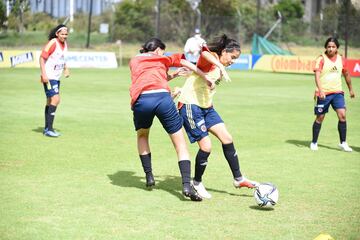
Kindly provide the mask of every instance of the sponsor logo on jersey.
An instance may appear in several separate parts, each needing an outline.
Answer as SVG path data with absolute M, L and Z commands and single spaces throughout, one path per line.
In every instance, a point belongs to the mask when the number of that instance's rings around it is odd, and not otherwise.
M 28 62 L 32 62 L 33 60 L 33 56 L 32 52 L 28 52 L 26 53 L 14 56 L 11 56 L 10 59 L 11 63 L 11 67 L 15 67 L 16 65 Z
M 333 72 L 337 72 L 337 67 L 335 65 L 333 68 L 332 67 L 330 71 Z

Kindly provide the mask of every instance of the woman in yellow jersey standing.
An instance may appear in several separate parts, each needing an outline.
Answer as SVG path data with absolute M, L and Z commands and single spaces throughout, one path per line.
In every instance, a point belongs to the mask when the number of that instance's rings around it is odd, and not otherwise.
M 184 121 L 184 127 L 191 143 L 197 142 L 199 147 L 195 162 L 195 175 L 193 181 L 193 185 L 201 197 L 211 199 L 211 194 L 207 192 L 206 188 L 202 182 L 202 176 L 205 170 L 211 150 L 211 141 L 208 133 L 210 133 L 217 137 L 222 144 L 223 152 L 233 175 L 233 185 L 237 188 L 245 187 L 250 188 L 255 188 L 259 183 L 249 180 L 242 175 L 238 158 L 232 138 L 220 116 L 213 106 L 213 97 L 215 93 L 215 85 L 219 85 L 222 79 L 230 82 L 230 79 L 226 72 L 225 67 L 230 65 L 239 57 L 241 52 L 239 44 L 234 39 L 230 39 L 225 34 L 208 45 L 204 45 L 196 66 L 205 73 L 211 80 L 211 85 L 195 74 L 189 76 L 181 90 L 179 98 L 179 112 Z
M 324 53 L 317 58 L 314 73 L 315 71 L 316 95 L 316 104 L 314 110 L 316 117 L 312 127 L 313 135 L 312 141 L 310 145 L 310 149 L 315 151 L 318 150 L 317 142 L 322 123 L 328 110 L 330 105 L 336 112 L 339 120 L 338 123 L 338 129 L 340 140 L 339 147 L 346 152 L 350 152 L 353 150 L 349 146 L 346 141 L 347 124 L 346 123 L 346 109 L 344 97 L 344 93 L 342 89 L 341 75 L 344 76 L 351 98 L 356 97 L 352 87 L 350 75 L 345 67 L 345 60 L 338 53 L 339 43 L 336 38 L 331 37 L 327 39 L 324 46 L 326 50 Z

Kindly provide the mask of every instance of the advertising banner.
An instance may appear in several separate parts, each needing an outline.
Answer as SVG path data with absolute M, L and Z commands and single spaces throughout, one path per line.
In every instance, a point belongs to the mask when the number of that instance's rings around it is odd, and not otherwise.
M 116 58 L 115 53 L 111 52 L 68 52 L 66 56 L 66 63 L 69 68 L 117 68 L 117 62 Z
M 18 67 L 31 67 L 29 68 L 39 67 L 39 53 L 38 51 L 28 50 L 11 50 L 9 51 L 0 51 L 0 68 L 6 68 L 13 67 L 11 68 Z
M 241 54 L 239 58 L 235 60 L 235 62 L 227 69 L 236 70 L 250 70 L 252 66 L 252 55 L 248 54 Z
M 269 71 L 273 72 L 302 73 L 312 73 L 315 66 L 315 57 L 299 56 L 295 56 L 273 55 L 262 55 L 253 66 L 253 70 Z
M 348 59 L 346 63 L 347 68 L 351 76 L 358 77 L 360 77 L 360 59 Z
M 116 58 L 115 53 L 111 52 L 73 52 L 71 51 L 66 54 L 66 63 L 69 68 L 117 68 L 117 62 Z M 42 51 L 26 50 L 7 50 L 5 51 L 0 51 L 0 68 L 9 68 L 20 67 L 39 68 L 39 58 Z

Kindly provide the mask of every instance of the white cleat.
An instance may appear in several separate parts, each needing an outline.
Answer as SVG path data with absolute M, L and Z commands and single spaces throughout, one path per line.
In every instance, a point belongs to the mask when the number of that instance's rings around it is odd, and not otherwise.
M 202 183 L 203 182 L 199 182 L 193 181 L 192 182 L 194 188 L 200 196 L 204 199 L 204 198 L 207 199 L 211 199 L 211 197 L 212 197 L 210 193 L 207 192 L 209 191 L 207 191 Z
M 310 147 L 311 150 L 313 151 L 317 151 L 318 150 L 318 146 L 317 143 L 315 143 L 311 142 Z
M 350 147 L 349 146 L 346 142 L 341 142 L 343 143 L 339 144 L 339 147 L 344 151 L 348 152 L 352 152 L 352 148 Z

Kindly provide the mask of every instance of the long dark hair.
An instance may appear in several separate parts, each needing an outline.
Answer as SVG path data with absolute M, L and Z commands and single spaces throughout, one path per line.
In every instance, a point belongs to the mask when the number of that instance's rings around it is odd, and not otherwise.
M 66 29 L 67 27 L 67 26 L 63 24 L 61 24 L 57 26 L 51 30 L 48 36 L 48 40 L 50 40 L 57 37 L 56 34 L 59 30 L 60 29 L 65 27 Z
M 338 49 L 340 46 L 340 45 L 337 39 L 338 38 L 333 37 L 329 37 L 326 41 L 324 45 L 325 50 L 326 49 L 329 42 L 334 42 Z
M 155 51 L 158 48 L 165 50 L 166 46 L 160 39 L 156 38 L 152 38 L 148 40 L 144 43 L 144 44 L 140 50 L 140 53 L 143 53 Z
M 226 52 L 232 52 L 235 50 L 241 52 L 240 45 L 236 40 L 228 38 L 227 35 L 223 34 L 223 35 L 217 38 L 212 42 L 208 44 L 208 47 L 211 52 L 216 52 L 219 57 L 224 49 L 225 49 Z

